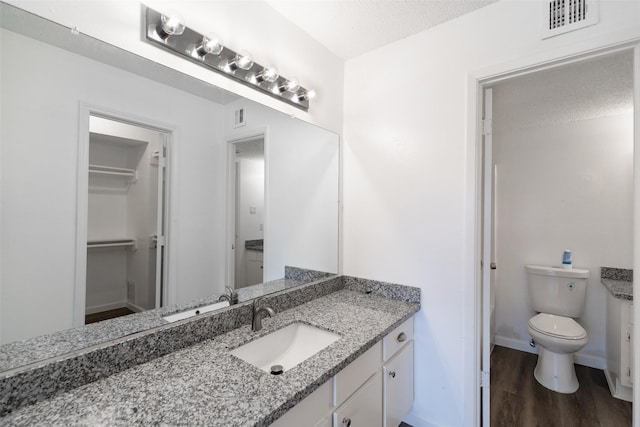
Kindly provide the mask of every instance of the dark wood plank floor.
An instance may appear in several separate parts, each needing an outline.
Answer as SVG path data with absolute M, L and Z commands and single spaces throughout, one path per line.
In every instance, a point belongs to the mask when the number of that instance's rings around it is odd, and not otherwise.
M 127 307 L 120 308 L 91 314 L 85 316 L 85 324 L 93 323 L 127 315 L 135 313 Z
M 576 373 L 580 386 L 575 394 L 560 394 L 547 389 L 538 383 L 533 374 L 537 359 L 537 355 L 496 346 L 491 355 L 491 427 L 514 426 L 551 426 L 566 427 L 581 426 L 623 427 L 632 425 L 632 407 L 631 403 L 611 397 L 603 371 L 576 364 Z

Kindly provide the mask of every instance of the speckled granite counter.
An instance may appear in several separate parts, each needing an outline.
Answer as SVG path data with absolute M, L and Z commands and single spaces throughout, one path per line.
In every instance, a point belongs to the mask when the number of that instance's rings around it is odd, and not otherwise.
M 380 282 L 371 282 L 348 277 L 343 283 L 345 288 L 278 313 L 274 319 L 265 319 L 263 331 L 253 333 L 248 324 L 213 338 L 63 393 L 42 402 L 16 410 L 0 420 L 2 425 L 184 425 L 230 426 L 267 426 L 367 350 L 385 335 L 419 310 L 420 289 L 410 288 L 408 301 L 394 300 L 389 292 L 398 292 Z M 272 376 L 230 355 L 229 351 L 247 342 L 281 328 L 297 320 L 341 334 L 342 338 L 327 348 L 280 376 Z M 364 288 L 367 293 L 359 292 L 359 288 Z
M 633 271 L 628 269 L 622 269 L 606 267 L 601 267 L 601 282 L 615 298 L 633 301 Z
M 218 294 L 210 297 L 194 300 L 187 303 L 147 311 L 104 321 L 72 329 L 61 331 L 7 344 L 0 346 L 0 372 L 7 371 L 93 346 L 143 331 L 162 326 L 167 323 L 162 317 L 172 314 L 214 303 L 218 301 Z M 238 289 L 239 302 L 244 302 L 262 296 L 292 288 L 321 279 L 336 276 L 330 273 L 285 266 L 285 278 Z

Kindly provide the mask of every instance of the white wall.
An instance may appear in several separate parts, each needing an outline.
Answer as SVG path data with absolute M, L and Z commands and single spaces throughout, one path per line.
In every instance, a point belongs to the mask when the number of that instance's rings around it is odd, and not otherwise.
M 2 343 L 72 327 L 76 218 L 76 203 L 79 103 L 83 102 L 174 126 L 176 131 L 170 156 L 172 188 L 170 234 L 174 269 L 169 273 L 172 284 L 178 283 L 177 301 L 182 302 L 223 290 L 225 275 L 224 253 L 225 209 L 219 201 L 225 198 L 226 147 L 221 141 L 222 107 L 209 101 L 104 65 L 2 29 L 1 85 L 2 89 L 1 164 L 1 250 L 2 256 L 1 287 Z M 33 313 L 46 313 L 45 317 Z
M 529 305 L 524 264 L 559 265 L 565 248 L 572 249 L 575 267 L 590 269 L 584 315 L 578 320 L 588 333 L 590 342 L 578 353 L 576 361 L 603 369 L 606 357 L 606 290 L 600 281 L 600 266 L 632 269 L 633 243 L 632 201 L 633 196 L 633 113 L 621 115 L 494 133 L 494 159 L 497 166 L 497 237 L 496 260 L 499 267 L 496 271 L 496 343 L 525 350 L 529 349 L 528 319 L 534 314 Z M 494 110 L 494 121 L 501 121 L 502 111 Z
M 640 2 L 600 2 L 600 25 L 544 41 L 539 39 L 539 3 L 523 1 L 502 1 L 349 61 L 345 69 L 344 162 L 344 245 L 343 269 L 346 274 L 419 286 L 422 290 L 422 309 L 418 314 L 416 330 L 416 398 L 410 420 L 415 425 L 473 425 L 476 420 L 474 401 L 476 396 L 475 337 L 474 241 L 475 163 L 474 146 L 466 145 L 476 136 L 467 132 L 475 127 L 468 122 L 469 96 L 467 84 L 470 74 L 480 74 L 483 69 L 531 64 L 640 35 Z M 403 64 L 400 58 L 408 58 L 409 64 Z
M 264 65 L 273 64 L 278 67 L 282 75 L 290 77 L 297 76 L 304 87 L 317 89 L 318 97 L 311 102 L 310 112 L 306 113 L 216 73 L 173 55 L 141 40 L 141 1 L 46 1 L 10 0 L 11 4 L 71 28 L 76 27 L 83 33 L 129 51 L 260 103 L 338 132 L 342 126 L 343 78 L 344 62 L 266 4 L 258 1 L 188 1 L 182 0 L 166 1 L 150 0 L 143 3 L 157 10 L 176 10 L 183 16 L 188 26 L 202 33 L 213 31 L 218 33 L 229 47 L 236 51 L 246 49 L 252 53 L 256 62 Z
M 264 248 L 265 280 L 272 280 L 284 277 L 284 265 L 337 273 L 338 261 L 338 189 L 339 136 L 324 129 L 299 121 L 279 112 L 263 108 L 253 103 L 241 100 L 227 105 L 225 125 L 226 140 L 232 140 L 267 131 L 265 142 L 265 162 L 266 176 Z M 234 111 L 240 107 L 245 108 L 246 126 L 234 130 L 233 125 Z

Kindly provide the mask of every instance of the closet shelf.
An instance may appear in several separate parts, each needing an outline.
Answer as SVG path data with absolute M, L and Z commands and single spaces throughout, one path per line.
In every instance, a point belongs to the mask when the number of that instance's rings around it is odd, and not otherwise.
M 136 239 L 124 238 L 126 239 L 111 239 L 95 240 L 91 240 L 87 242 L 87 248 L 95 248 L 118 247 L 125 247 L 130 248 L 134 250 L 136 249 Z
M 115 176 L 120 176 L 129 178 L 132 182 L 137 180 L 137 170 L 133 169 L 125 168 L 114 167 L 101 165 L 89 164 L 89 173 L 92 174 L 110 175 Z

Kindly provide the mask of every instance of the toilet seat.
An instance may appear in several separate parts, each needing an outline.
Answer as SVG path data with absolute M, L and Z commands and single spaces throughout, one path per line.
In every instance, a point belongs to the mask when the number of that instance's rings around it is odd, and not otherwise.
M 529 319 L 528 325 L 534 330 L 542 334 L 558 338 L 570 340 L 578 340 L 586 338 L 587 334 L 585 330 L 576 322 L 572 318 L 544 313 L 541 313 Z

